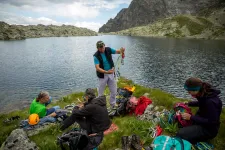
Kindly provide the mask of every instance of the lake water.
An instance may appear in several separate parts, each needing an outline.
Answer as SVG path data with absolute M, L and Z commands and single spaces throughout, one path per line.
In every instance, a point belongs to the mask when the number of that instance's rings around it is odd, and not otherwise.
M 8 110 L 17 109 L 29 105 L 32 100 L 36 97 L 40 90 L 48 90 L 54 99 L 58 99 L 63 96 L 73 92 L 82 91 L 89 87 L 94 88 L 98 85 L 93 59 L 93 55 L 96 51 L 95 44 L 98 40 L 102 40 L 109 46 L 116 49 L 124 46 L 126 50 L 125 64 L 120 67 L 121 75 L 134 81 L 135 83 L 154 88 L 159 88 L 175 95 L 178 97 L 190 98 L 182 87 L 186 79 L 191 76 L 199 77 L 203 80 L 207 81 L 222 91 L 221 98 L 225 103 L 225 41 L 185 39 L 159 38 L 103 35 L 104 36 L 82 37 L 64 37 L 28 39 L 20 41 L 0 41 L 0 108 L 1 112 Z M 116 60 L 118 55 L 112 56 Z

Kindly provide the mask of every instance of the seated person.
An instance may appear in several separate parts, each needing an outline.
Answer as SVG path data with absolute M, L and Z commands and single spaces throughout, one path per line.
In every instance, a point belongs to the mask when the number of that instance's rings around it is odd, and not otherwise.
M 192 120 L 193 121 L 193 125 L 186 127 L 182 128 L 178 131 L 177 136 L 190 142 L 195 145 L 198 142 L 202 142 L 215 138 L 218 133 L 218 132 L 220 125 L 220 116 L 222 109 L 222 102 L 219 97 L 220 91 L 215 89 L 209 84 L 200 80 L 200 79 L 192 77 L 186 80 L 184 87 L 188 92 L 191 96 L 197 99 L 197 101 L 192 101 L 188 103 L 187 102 L 188 106 L 200 107 L 199 108 L 196 114 L 197 115 L 191 115 L 187 113 L 180 114 L 182 115 L 182 119 L 188 120 Z
M 55 117 L 56 117 L 57 114 L 55 112 L 58 108 L 59 110 L 59 106 L 55 106 L 51 108 L 47 109 L 46 107 L 51 101 L 51 99 L 48 92 L 46 91 L 41 91 L 38 96 L 38 97 L 33 100 L 30 106 L 30 114 L 38 114 L 40 118 L 42 118 L 46 116 Z
M 95 137 L 96 145 L 92 145 L 89 143 L 86 149 L 90 149 L 94 148 L 100 144 L 103 139 L 103 132 L 109 128 L 111 124 L 111 122 L 108 115 L 106 104 L 106 98 L 105 96 L 101 96 L 96 98 L 94 90 L 89 88 L 90 89 L 86 89 L 84 96 L 84 104 L 83 104 L 79 106 L 75 106 L 72 113 L 70 117 L 69 117 L 63 121 L 61 126 L 61 130 L 64 130 L 75 122 L 79 124 L 82 129 L 86 130 L 89 136 L 95 135 L 99 135 Z

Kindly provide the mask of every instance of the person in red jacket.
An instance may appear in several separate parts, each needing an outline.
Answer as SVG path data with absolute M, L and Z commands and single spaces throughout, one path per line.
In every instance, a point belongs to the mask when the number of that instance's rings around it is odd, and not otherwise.
M 214 88 L 208 83 L 204 82 L 197 78 L 193 78 L 193 77 L 186 80 L 184 87 L 188 92 L 191 96 L 197 99 L 197 101 L 192 101 L 188 103 L 187 102 L 188 106 L 199 107 L 198 111 L 197 111 L 196 115 L 191 115 L 187 113 L 185 113 L 181 114 L 183 119 L 187 120 L 191 120 L 195 123 L 193 125 L 182 128 L 178 131 L 177 136 L 190 142 L 193 144 L 200 142 L 206 141 L 215 137 L 218 133 L 218 132 L 220 125 L 220 116 L 222 109 L 222 102 L 219 97 L 220 91 Z

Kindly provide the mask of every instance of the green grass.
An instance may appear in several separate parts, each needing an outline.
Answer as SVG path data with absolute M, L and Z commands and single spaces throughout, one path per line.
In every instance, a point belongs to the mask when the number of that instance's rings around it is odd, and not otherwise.
M 177 38 L 184 37 L 184 36 L 180 30 L 178 29 L 176 30 L 174 31 L 176 32 L 165 34 L 165 36 L 170 37 L 176 37 Z
M 140 136 L 142 142 L 145 146 L 150 145 L 153 139 L 150 136 L 148 128 L 152 127 L 152 123 L 147 121 L 143 121 L 137 120 L 135 116 L 126 116 L 124 117 L 117 117 L 112 120 L 119 128 L 119 130 L 105 136 L 103 141 L 99 148 L 101 150 L 108 150 L 117 148 L 121 148 L 121 137 L 128 135 L 136 134 Z M 176 97 L 172 95 L 162 91 L 159 89 L 152 89 L 141 86 L 136 84 L 136 89 L 133 95 L 139 97 L 148 92 L 150 98 L 153 100 L 154 105 L 163 106 L 164 108 L 171 109 L 174 103 L 182 101 L 185 101 L 185 99 L 176 98 Z M 53 149 L 57 150 L 61 148 L 56 144 L 57 136 L 60 136 L 63 132 L 59 130 L 59 126 L 58 124 L 52 125 L 50 129 L 45 130 L 29 138 L 36 143 L 40 149 L 44 149 L 49 150 Z M 0 114 L 0 123 L 1 127 L 0 136 L 0 145 L 4 142 L 6 138 L 11 132 L 13 130 L 18 127 L 19 120 L 8 124 L 4 124 L 3 120 L 11 116 L 18 115 L 18 113 L 22 120 L 28 118 L 28 109 L 19 111 L 13 112 L 9 114 Z M 221 126 L 217 137 L 210 142 L 215 146 L 217 150 L 222 150 L 225 146 L 225 109 L 224 107 L 221 116 Z M 78 99 L 82 100 L 83 93 L 81 92 L 79 93 L 74 93 L 69 95 L 62 98 L 58 101 L 50 106 L 56 105 L 60 105 L 62 108 L 68 104 L 75 103 L 79 103 Z M 164 130 L 163 134 L 168 135 L 174 135 L 177 130 L 177 125 L 166 126 L 168 128 Z M 129 85 L 134 85 L 133 82 L 122 77 L 118 83 L 118 87 L 123 87 Z M 109 90 L 106 88 L 105 94 L 109 94 Z M 194 113 L 197 109 L 192 109 Z
M 208 29 L 209 28 L 213 26 L 213 23 L 205 18 L 201 17 L 196 17 L 203 25 L 204 23 L 204 27 L 205 25 Z
M 212 36 L 217 37 L 225 33 L 225 28 L 214 28 L 214 32 L 213 32 Z
M 180 38 L 188 36 L 191 37 L 191 36 L 200 35 L 206 30 L 210 30 L 215 28 L 215 25 L 211 21 L 204 17 L 195 16 L 179 15 L 173 17 L 159 20 L 151 24 L 145 26 L 141 26 L 128 29 L 116 32 L 116 34 L 128 35 L 135 36 L 162 36 Z M 224 29 L 221 28 L 221 30 L 219 30 L 212 35 L 213 37 L 214 38 L 222 34 L 223 34 Z M 184 27 L 186 27 L 187 31 L 182 29 Z
M 190 35 L 194 35 L 199 34 L 205 29 L 205 25 L 197 23 L 197 22 L 192 21 L 189 17 L 183 16 L 176 16 L 171 19 L 173 21 L 177 21 L 181 28 L 182 27 L 186 25 L 189 31 L 190 31 Z
M 132 134 L 136 134 L 140 136 L 142 140 L 143 143 L 150 145 L 152 141 L 152 139 L 148 133 L 149 129 L 152 125 L 152 123 L 151 122 L 138 120 L 133 116 L 127 116 L 125 117 L 118 117 L 112 120 L 119 128 L 119 130 L 108 135 L 104 137 L 103 143 L 99 146 L 99 149 L 104 149 L 102 150 L 108 149 L 112 149 L 121 148 L 121 137 L 124 136 L 129 136 Z
M 13 130 L 17 128 L 18 128 L 18 127 L 20 120 L 26 119 L 29 114 L 28 113 L 28 109 L 24 109 L 26 110 L 17 111 L 11 112 L 13 113 L 5 114 L 0 114 L 0 125 L 1 129 L 0 130 L 0 145 L 4 142 L 7 137 L 11 132 Z M 13 122 L 9 123 L 4 123 L 4 120 L 7 118 L 9 118 L 13 116 L 18 116 L 16 115 L 20 116 L 20 119 L 18 120 L 14 120 Z

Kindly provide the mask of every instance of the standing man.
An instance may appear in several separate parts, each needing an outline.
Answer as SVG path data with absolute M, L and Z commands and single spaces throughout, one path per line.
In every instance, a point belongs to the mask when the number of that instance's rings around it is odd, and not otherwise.
M 102 96 L 104 93 L 104 92 L 106 85 L 108 85 L 110 92 L 110 103 L 111 107 L 114 107 L 116 102 L 117 84 L 116 86 L 115 76 L 114 71 L 115 73 L 114 67 L 114 63 L 112 58 L 112 54 L 118 54 L 122 53 L 123 54 L 125 50 L 126 49 L 122 47 L 118 50 L 113 49 L 109 47 L 105 47 L 105 45 L 103 41 L 98 41 L 96 44 L 97 48 L 97 52 L 94 55 L 94 60 L 97 76 L 99 79 L 99 85 L 98 96 Z

